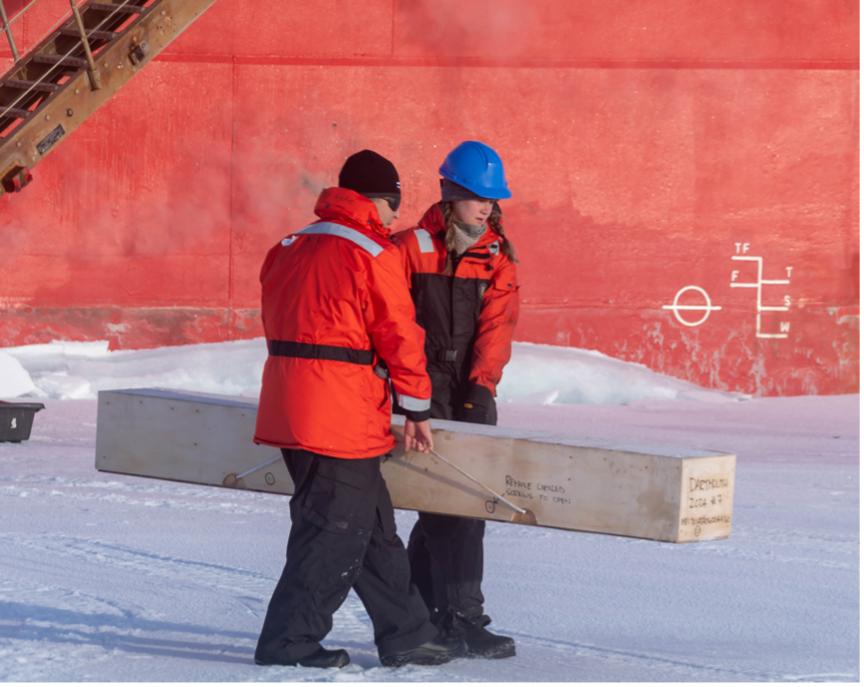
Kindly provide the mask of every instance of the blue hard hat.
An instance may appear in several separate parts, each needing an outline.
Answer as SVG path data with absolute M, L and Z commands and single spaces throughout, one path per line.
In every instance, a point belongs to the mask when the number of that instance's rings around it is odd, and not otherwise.
M 497 153 L 490 147 L 478 141 L 465 141 L 452 150 L 447 156 L 439 171 L 443 177 L 469 190 L 482 198 L 505 199 L 513 197 L 505 178 L 503 164 Z

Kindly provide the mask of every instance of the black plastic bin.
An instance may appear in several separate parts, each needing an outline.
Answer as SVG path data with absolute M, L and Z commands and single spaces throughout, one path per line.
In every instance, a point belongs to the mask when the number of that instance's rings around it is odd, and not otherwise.
M 43 403 L 17 403 L 0 401 L 0 442 L 10 442 L 17 443 L 29 439 L 35 413 L 45 408 Z

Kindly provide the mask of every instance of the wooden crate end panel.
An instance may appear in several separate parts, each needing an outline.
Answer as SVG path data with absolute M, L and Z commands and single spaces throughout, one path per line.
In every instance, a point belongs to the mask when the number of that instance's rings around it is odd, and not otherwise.
M 689 459 L 684 462 L 681 486 L 681 511 L 676 541 L 681 542 L 703 541 L 727 538 L 731 533 L 734 493 L 736 457 L 733 453 L 709 458 L 697 458 Z

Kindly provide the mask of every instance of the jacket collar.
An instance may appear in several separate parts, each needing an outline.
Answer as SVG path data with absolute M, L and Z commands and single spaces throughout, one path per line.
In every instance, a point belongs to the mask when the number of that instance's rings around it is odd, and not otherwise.
M 323 190 L 319 197 L 314 210 L 315 215 L 326 221 L 333 221 L 357 228 L 367 229 L 384 238 L 389 238 L 390 234 L 388 229 L 381 223 L 377 208 L 371 200 L 353 190 L 337 187 L 332 187 Z
M 418 226 L 428 231 L 431 235 L 436 236 L 443 241 L 446 233 L 446 228 L 440 203 L 435 203 L 426 212 L 421 219 Z M 487 230 L 480 236 L 478 240 L 468 251 L 480 248 L 484 248 L 493 243 L 500 240 L 499 236 L 489 228 L 487 222 Z

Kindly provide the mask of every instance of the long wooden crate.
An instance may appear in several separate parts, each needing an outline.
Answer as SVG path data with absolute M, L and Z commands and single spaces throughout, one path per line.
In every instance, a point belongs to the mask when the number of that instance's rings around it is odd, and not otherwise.
M 432 420 L 436 452 L 483 484 L 483 488 L 433 455 L 395 449 L 382 467 L 395 508 L 407 509 L 670 542 L 688 542 L 724 538 L 730 536 L 736 455 L 703 450 L 577 437 L 534 431 Z M 252 443 L 258 403 L 252 399 L 165 389 L 130 389 L 99 392 L 95 467 L 102 471 L 290 495 L 294 486 L 277 449 Z M 393 432 L 401 437 L 403 418 L 394 415 Z M 527 512 L 522 515 L 505 502 Z

